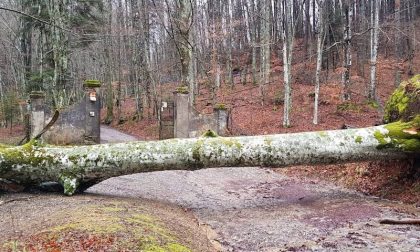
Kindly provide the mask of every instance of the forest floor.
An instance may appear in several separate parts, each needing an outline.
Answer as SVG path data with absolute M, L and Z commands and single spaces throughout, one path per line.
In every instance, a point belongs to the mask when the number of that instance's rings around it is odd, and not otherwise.
M 22 251 L 116 251 L 172 251 L 177 252 L 200 251 L 214 251 L 213 246 L 208 240 L 205 232 L 200 228 L 191 212 L 173 204 L 165 203 L 143 199 L 134 199 L 85 194 L 68 197 L 59 194 L 33 193 L 14 193 L 0 194 L 0 251 L 9 251 L 13 252 Z

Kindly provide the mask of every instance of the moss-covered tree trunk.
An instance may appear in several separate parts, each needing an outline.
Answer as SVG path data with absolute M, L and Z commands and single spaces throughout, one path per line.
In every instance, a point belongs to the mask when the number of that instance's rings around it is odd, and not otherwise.
M 27 185 L 39 183 L 46 181 L 58 181 L 63 184 L 66 194 L 72 195 L 80 184 L 95 183 L 104 179 L 117 176 L 136 173 L 166 170 L 191 170 L 209 167 L 238 167 L 249 166 L 282 167 L 301 164 L 322 164 L 368 160 L 395 159 L 406 158 L 420 153 L 420 115 L 412 121 L 406 123 L 398 122 L 382 126 L 360 129 L 355 129 L 262 136 L 236 137 L 227 138 L 219 137 L 204 137 L 192 139 L 176 139 L 152 142 L 138 142 L 89 146 L 67 147 L 61 147 L 37 145 L 33 142 L 19 147 L 0 147 L 0 178 L 10 180 Z
M 212 135 L 205 137 L 190 139 L 178 139 L 150 142 L 139 142 L 70 147 L 45 146 L 37 144 L 34 140 L 21 147 L 0 146 L 0 178 L 27 185 L 50 181 L 60 182 L 64 187 L 66 194 L 71 195 L 77 190 L 111 177 L 129 174 L 165 170 L 192 170 L 210 167 L 240 167 L 249 166 L 282 167 L 303 164 L 323 164 L 372 160 L 416 158 L 420 156 L 420 116 L 419 112 L 420 84 L 420 75 L 401 85 L 391 98 L 387 106 L 386 121 L 396 121 L 385 125 L 368 128 L 260 136 L 234 137 L 225 138 Z M 401 118 L 400 122 L 394 119 Z

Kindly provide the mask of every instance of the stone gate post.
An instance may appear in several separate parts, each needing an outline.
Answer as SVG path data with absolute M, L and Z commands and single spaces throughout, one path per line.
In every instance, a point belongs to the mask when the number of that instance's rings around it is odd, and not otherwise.
M 217 125 L 217 134 L 221 136 L 225 136 L 227 134 L 228 130 L 228 111 L 225 105 L 223 104 L 216 104 L 215 108 L 214 106 L 215 117 Z
M 30 95 L 30 103 L 31 107 L 30 112 L 30 135 L 31 139 L 38 135 L 43 129 L 45 124 L 45 113 L 44 109 L 45 105 L 45 95 L 43 92 L 39 91 L 33 91 Z
M 99 89 L 101 87 L 101 83 L 96 80 L 87 80 L 84 82 L 85 96 L 86 109 L 85 130 L 85 143 L 88 144 L 96 143 L 100 143 L 100 112 L 101 106 L 100 102 Z
M 178 87 L 174 93 L 175 105 L 174 131 L 174 137 L 177 138 L 188 138 L 189 136 L 189 95 L 188 88 L 186 87 Z

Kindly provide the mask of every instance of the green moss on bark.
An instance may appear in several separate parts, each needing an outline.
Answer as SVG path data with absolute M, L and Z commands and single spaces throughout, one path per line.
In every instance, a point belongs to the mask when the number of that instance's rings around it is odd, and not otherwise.
M 357 136 L 355 139 L 355 142 L 359 144 L 360 144 L 364 141 L 363 140 L 361 136 Z
M 209 137 L 211 138 L 218 137 L 218 135 L 215 131 L 211 130 L 207 130 L 203 135 L 203 137 Z
M 97 88 L 101 87 L 101 82 L 98 80 L 85 80 L 84 82 L 84 86 L 90 88 Z
M 222 103 L 216 103 L 214 106 L 214 110 L 226 110 L 227 108 L 226 109 L 226 104 Z
M 420 153 L 420 115 L 417 115 L 412 121 L 408 122 L 399 121 L 384 126 L 388 132 L 384 133 L 379 131 L 375 131 L 374 136 L 379 141 L 378 149 L 393 148 L 400 149 L 407 152 L 413 152 Z
M 76 177 L 63 175 L 63 176 L 60 177 L 60 182 L 62 185 L 64 189 L 64 194 L 68 196 L 71 196 L 75 194 L 77 190 L 79 185 L 79 181 Z
M 385 123 L 390 123 L 395 122 L 400 120 L 405 121 L 409 121 L 416 117 L 419 113 L 420 109 L 420 74 L 415 76 L 409 80 L 401 83 L 399 87 L 392 95 L 388 101 L 385 109 L 384 120 Z
M 189 94 L 189 90 L 188 86 L 180 86 L 176 88 L 175 93 L 184 94 Z

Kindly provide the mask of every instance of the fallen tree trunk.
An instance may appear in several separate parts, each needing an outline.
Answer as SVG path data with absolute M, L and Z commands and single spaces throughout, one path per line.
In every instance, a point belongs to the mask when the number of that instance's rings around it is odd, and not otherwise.
M 138 142 L 89 146 L 63 147 L 40 145 L 35 139 L 21 147 L 0 146 L 0 180 L 5 179 L 25 186 L 38 184 L 44 182 L 59 182 L 63 185 L 65 194 L 71 195 L 77 190 L 82 190 L 107 178 L 128 174 L 166 170 L 191 170 L 209 167 L 240 167 L 249 166 L 282 167 L 304 164 L 324 164 L 372 160 L 417 158 L 420 154 L 420 74 L 401 84 L 391 97 L 386 107 L 384 120 L 390 124 L 368 128 L 262 136 L 236 137 L 227 138 L 210 136 L 192 139 L 176 139 L 153 142 Z
M 204 137 L 192 139 L 175 139 L 151 142 L 138 142 L 84 146 L 63 147 L 40 145 L 34 140 L 24 146 L 14 147 L 0 146 L 0 178 L 9 180 L 26 185 L 32 185 L 48 181 L 55 181 L 63 184 L 66 195 L 71 195 L 80 187 L 85 187 L 111 177 L 129 174 L 165 170 L 193 170 L 208 167 L 241 167 L 248 166 L 281 167 L 304 164 L 323 164 L 369 160 L 394 159 L 401 159 L 419 155 L 420 151 L 420 114 L 409 122 L 396 122 L 386 125 L 367 128 L 261 136 L 233 137 Z

